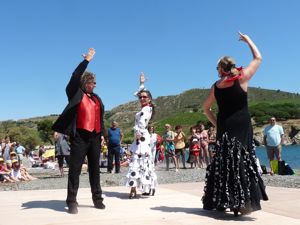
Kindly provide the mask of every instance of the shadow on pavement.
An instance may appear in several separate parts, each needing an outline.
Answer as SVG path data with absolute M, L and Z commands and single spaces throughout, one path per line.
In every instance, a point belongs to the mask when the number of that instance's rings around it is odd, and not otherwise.
M 55 211 L 66 212 L 66 202 L 63 200 L 46 200 L 44 201 L 30 201 L 22 204 L 22 210 L 38 208 L 42 208 L 51 209 Z
M 114 197 L 124 200 L 124 199 L 128 200 L 129 196 L 129 191 L 128 193 L 120 192 L 115 192 L 106 191 L 102 192 L 104 193 L 106 197 Z
M 116 192 L 104 191 L 103 194 L 107 197 L 113 197 L 118 198 L 124 200 L 128 200 L 129 198 L 129 190 L 128 188 L 128 193 L 120 192 Z M 138 193 L 136 197 L 134 198 L 137 199 L 146 199 L 152 196 L 144 196 Z
M 226 211 L 228 212 L 222 212 L 214 210 L 206 210 L 199 208 L 194 208 L 174 207 L 164 206 L 161 206 L 157 207 L 150 208 L 153 210 L 158 210 L 163 212 L 176 213 L 180 212 L 184 213 L 197 215 L 205 217 L 209 217 L 218 220 L 237 221 L 253 221 L 256 219 L 254 218 L 253 218 L 248 215 L 246 215 L 235 217 L 233 213 L 233 212 Z

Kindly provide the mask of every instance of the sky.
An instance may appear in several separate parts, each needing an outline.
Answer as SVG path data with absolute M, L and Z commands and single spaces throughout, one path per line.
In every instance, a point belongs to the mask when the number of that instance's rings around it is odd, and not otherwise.
M 103 0 L 25 0 L 11 0 L 9 1 L 0 1 L 1 48 L 0 61 L 0 91 L 2 99 L 0 114 L 0 120 L 15 120 L 61 113 L 67 103 L 65 88 L 74 69 L 83 59 L 81 55 L 91 47 L 95 48 L 96 55 L 87 68 L 97 75 L 97 86 L 95 91 L 102 99 L 107 110 L 136 99 L 133 94 L 138 89 L 140 72 L 144 72 L 147 78 L 146 87 L 151 91 L 154 98 L 161 96 L 176 95 L 193 88 L 209 88 L 217 79 L 216 63 L 221 56 L 228 55 L 236 59 L 237 66 L 247 66 L 252 57 L 249 47 L 243 42 L 238 41 L 238 31 L 248 34 L 262 53 L 263 63 L 250 82 L 249 86 L 300 93 L 300 46 L 299 42 L 300 38 L 300 0 L 254 0 L 250 1 L 230 0 Z

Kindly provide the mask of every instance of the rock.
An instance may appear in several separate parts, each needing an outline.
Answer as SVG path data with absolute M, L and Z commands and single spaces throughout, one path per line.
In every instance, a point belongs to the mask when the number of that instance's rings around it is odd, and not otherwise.
M 300 130 L 292 139 L 292 144 L 300 144 Z

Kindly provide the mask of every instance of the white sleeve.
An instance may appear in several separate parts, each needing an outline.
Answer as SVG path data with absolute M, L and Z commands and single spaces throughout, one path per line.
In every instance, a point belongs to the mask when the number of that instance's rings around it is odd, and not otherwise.
M 19 169 L 17 173 L 17 178 L 20 179 L 22 179 L 21 171 Z
M 136 97 L 140 91 L 145 90 L 146 90 L 144 84 L 142 84 L 139 86 L 139 88 L 134 94 Z
M 139 117 L 138 117 L 134 127 L 134 130 L 136 134 L 143 134 L 147 128 L 149 120 L 151 119 L 152 111 L 152 107 L 148 106 L 146 106 L 142 108 L 142 109 L 139 113 Z

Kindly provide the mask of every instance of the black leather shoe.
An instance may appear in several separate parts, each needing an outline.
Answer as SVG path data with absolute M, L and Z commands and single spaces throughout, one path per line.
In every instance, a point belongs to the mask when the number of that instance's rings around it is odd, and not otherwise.
M 71 202 L 73 203 L 68 203 L 68 213 L 73 214 L 78 214 L 77 204 L 78 205 L 76 202 Z
M 105 209 L 105 206 L 102 201 L 96 201 L 98 202 L 94 202 L 94 204 L 95 208 L 100 209 Z

